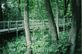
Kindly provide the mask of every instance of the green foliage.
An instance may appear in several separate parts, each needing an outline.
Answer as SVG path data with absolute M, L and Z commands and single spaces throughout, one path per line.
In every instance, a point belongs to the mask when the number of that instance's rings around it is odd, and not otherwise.
M 13 39 L 7 42 L 7 44 L 4 48 L 3 46 L 3 54 L 24 54 L 26 51 L 26 44 L 25 37 L 24 36 L 21 36 L 17 38 L 16 36 L 16 39 Z
M 47 31 L 48 30 L 42 30 L 45 31 L 43 32 L 41 30 L 38 31 L 38 29 L 35 33 L 34 31 L 34 35 L 35 36 L 31 35 L 32 43 L 31 48 L 32 46 L 33 54 L 59 54 L 57 53 L 62 54 L 60 53 L 65 54 L 66 54 L 68 43 L 68 38 L 67 33 L 63 32 L 65 33 L 61 32 L 60 35 L 60 39 L 58 43 L 59 44 L 52 42 L 51 36 L 49 35 Z M 7 54 L 25 54 L 27 50 L 26 47 L 26 43 L 25 36 L 20 36 L 18 37 L 15 38 L 17 39 L 13 39 L 9 41 L 5 47 L 3 47 L 3 50 L 4 54 L 6 53 Z M 47 32 L 47 33 L 44 33 L 44 32 Z M 31 32 L 31 34 L 32 34 L 32 33 Z
M 48 34 L 48 30 L 44 29 L 47 27 L 43 27 L 43 29 L 39 28 L 40 29 L 35 28 L 34 27 L 32 32 L 31 30 L 32 34 L 31 32 L 32 45 L 31 45 L 33 52 L 33 54 L 66 54 L 67 48 L 68 44 L 69 46 L 68 41 L 68 33 L 66 32 L 60 32 L 59 39 L 58 43 L 54 42 L 56 43 L 53 42 L 51 37 L 49 33 Z M 33 20 L 36 19 L 37 21 L 37 19 L 41 20 L 41 23 L 44 19 L 48 19 L 48 17 L 44 2 L 44 0 L 29 0 L 29 7 L 28 5 L 29 9 L 29 18 Z M 6 46 L 3 47 L 3 51 L 4 53 L 2 54 L 25 54 L 27 50 L 26 47 L 26 43 L 24 33 L 21 37 L 21 34 L 20 37 L 16 37 L 16 39 L 13 38 L 13 40 L 8 41 Z M 7 16 L 7 18 L 5 17 L 6 20 L 13 20 L 20 19 L 18 15 L 18 7 L 17 0 L 14 0 L 10 1 L 12 0 L 7 0 L 7 5 L 8 5 L 6 13 L 5 11 L 5 16 Z M 59 17 L 63 17 L 64 9 L 64 0 L 60 0 L 57 2 L 59 2 L 58 6 L 59 4 Z M 51 0 L 52 7 L 54 16 L 55 16 L 56 12 L 55 14 L 56 10 L 55 6 L 56 4 L 56 0 Z M 24 0 L 21 0 L 21 5 L 20 3 L 21 8 L 20 6 L 21 10 L 21 14 L 23 17 L 24 7 Z M 73 14 L 71 14 L 71 10 L 72 9 L 68 8 L 67 13 L 67 17 L 69 17 Z M 69 6 L 70 8 L 70 3 Z
M 32 47 L 31 45 L 33 52 L 33 54 L 58 54 L 56 53 L 62 54 L 60 53 L 65 54 L 66 54 L 68 43 L 68 37 L 67 33 L 63 32 L 65 33 L 61 32 L 60 35 L 60 39 L 58 43 L 57 45 L 57 43 L 53 43 L 51 37 L 48 33 L 46 35 L 45 33 L 39 34 L 42 32 L 39 33 L 38 31 L 39 35 L 37 33 L 35 36 L 36 39 L 37 37 L 39 38 L 34 40 L 33 39 Z M 45 31 L 44 29 L 43 31 Z M 34 37 L 32 38 L 34 39 Z M 41 35 L 41 36 L 40 37 L 40 35 Z

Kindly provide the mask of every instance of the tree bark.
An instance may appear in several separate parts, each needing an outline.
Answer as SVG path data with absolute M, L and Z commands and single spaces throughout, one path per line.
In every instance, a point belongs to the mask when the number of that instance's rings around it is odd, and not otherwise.
M 66 15 L 69 2 L 71 1 L 69 0 L 64 0 L 64 17 Z
M 18 0 L 18 7 L 19 13 L 21 11 L 20 6 L 20 0 Z
M 32 54 L 31 44 L 31 40 L 29 28 L 29 14 L 27 10 L 28 10 L 27 7 L 28 7 L 27 4 L 28 3 L 27 0 L 25 0 L 24 11 L 24 26 L 26 39 L 27 46 L 28 52 L 27 54 Z
M 3 14 L 1 6 L 1 2 L 3 1 L 0 1 L 0 21 L 4 20 L 3 19 Z
M 57 22 L 59 22 L 58 18 L 59 14 L 59 8 L 58 3 L 59 5 L 58 1 L 59 0 L 57 0 L 56 5 L 56 19 L 55 19 L 57 30 L 58 36 L 59 38 L 59 23 Z
M 79 35 L 79 34 L 81 27 L 81 2 L 80 4 L 81 0 L 72 0 L 72 12 L 73 16 L 72 21 L 72 26 L 70 36 L 70 41 L 71 45 L 70 50 L 70 54 L 75 54 L 75 49 L 77 38 Z
M 20 2 L 21 4 L 20 0 L 18 0 L 18 17 L 21 18 L 21 11 Z
M 81 35 L 81 54 L 82 52 L 82 0 L 81 3 L 81 31 L 80 29 Z
M 63 31 L 66 31 L 66 25 L 65 25 L 67 18 L 66 18 L 68 7 L 69 2 L 70 4 L 70 0 L 64 0 L 64 22 Z
M 54 15 L 53 14 L 51 5 L 50 0 L 45 0 L 45 3 L 46 9 L 48 13 L 48 16 L 51 17 L 47 19 L 49 19 L 49 27 L 52 38 L 53 41 L 58 41 L 59 40 L 57 30 L 56 24 L 54 20 Z

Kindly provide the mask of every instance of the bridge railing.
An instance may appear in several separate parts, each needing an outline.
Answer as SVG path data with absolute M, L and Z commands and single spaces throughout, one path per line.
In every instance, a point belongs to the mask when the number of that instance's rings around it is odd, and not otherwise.
M 0 21 L 0 31 L 1 29 L 19 28 L 19 27 L 22 27 L 23 29 L 24 23 L 23 23 L 23 20 L 18 20 L 18 21 Z M 29 26 L 30 26 L 30 29 L 34 29 L 34 28 L 43 28 L 43 27 L 48 27 L 49 25 L 48 25 L 48 19 L 44 19 L 44 20 L 29 20 Z M 63 21 L 61 21 L 62 19 L 59 19 L 59 27 L 65 26 L 65 25 L 70 25 L 71 23 L 70 22 L 71 22 L 71 20 L 66 23 L 63 23 Z M 61 21 L 61 22 L 60 21 Z
M 23 25 L 23 20 L 19 20 L 21 21 L 0 21 L 0 29 L 5 29 L 16 28 L 24 26 Z

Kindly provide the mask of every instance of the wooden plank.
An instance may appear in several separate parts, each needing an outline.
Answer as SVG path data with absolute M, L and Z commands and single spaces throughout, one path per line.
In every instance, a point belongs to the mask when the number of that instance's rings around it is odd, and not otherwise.
M 7 32 L 10 31 L 8 32 L 15 31 L 18 29 L 16 28 L 12 28 L 8 29 L 2 29 L 1 28 L 0 33 L 3 32 Z M 20 27 L 19 26 L 18 31 L 23 30 L 23 27 Z

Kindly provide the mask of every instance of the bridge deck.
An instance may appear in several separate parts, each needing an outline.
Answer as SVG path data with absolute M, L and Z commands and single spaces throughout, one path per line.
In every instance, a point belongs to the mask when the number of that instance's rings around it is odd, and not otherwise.
M 18 27 L 20 28 L 14 28 L 6 29 L 2 29 L 1 28 L 0 33 L 3 32 L 7 32 L 18 31 L 16 30 L 20 31 L 18 30 L 23 30 L 23 27 Z

